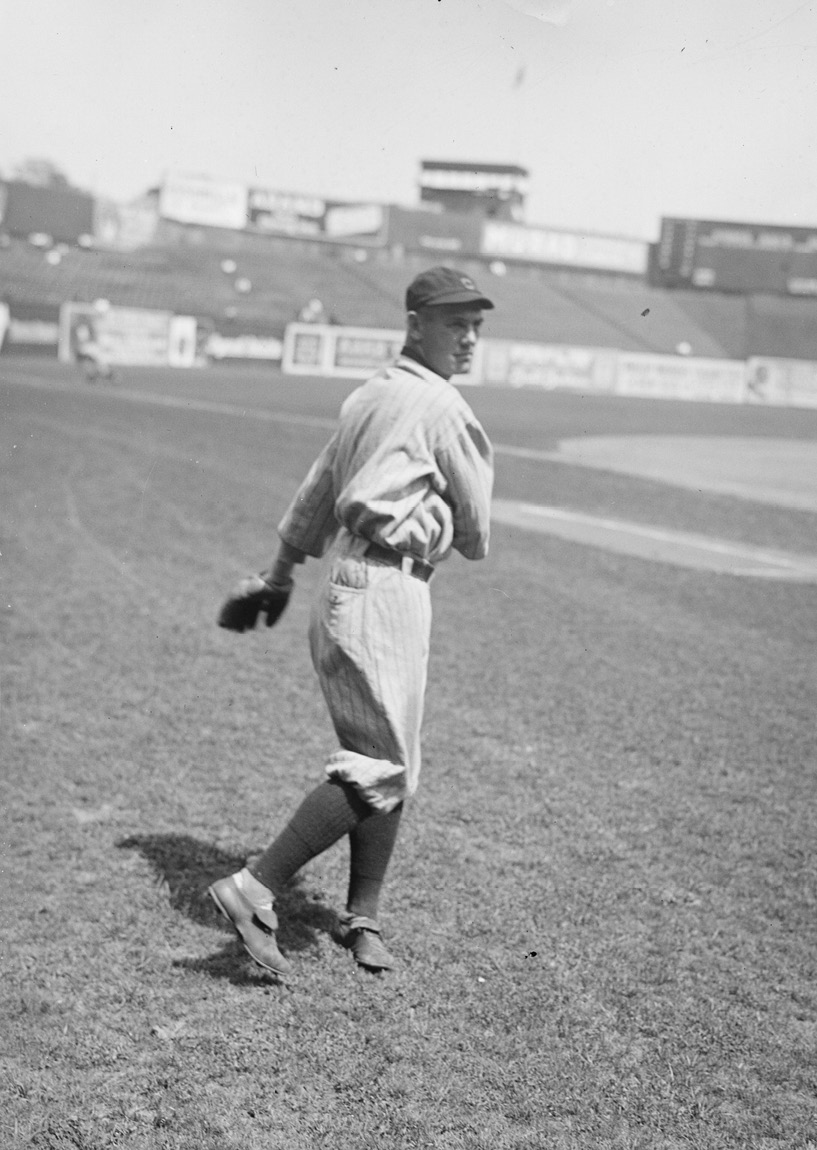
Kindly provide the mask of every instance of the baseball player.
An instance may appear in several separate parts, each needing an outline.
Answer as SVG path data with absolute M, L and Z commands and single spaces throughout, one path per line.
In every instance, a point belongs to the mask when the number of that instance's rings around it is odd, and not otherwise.
M 271 627 L 284 611 L 293 587 L 293 570 L 308 557 L 329 556 L 312 614 L 309 631 L 311 655 L 340 745 L 328 758 L 325 779 L 303 801 L 286 826 L 257 862 L 212 884 L 208 892 L 257 964 L 281 977 L 291 970 L 276 941 L 275 897 L 302 866 L 347 834 L 350 841 L 350 872 L 347 903 L 336 936 L 363 968 L 380 971 L 396 964 L 383 942 L 378 917 L 379 899 L 405 802 L 417 789 L 420 767 L 420 734 L 427 670 L 431 616 L 429 584 L 437 564 L 455 550 L 473 561 L 487 555 L 493 470 L 492 445 L 460 392 L 448 381 L 470 369 L 485 309 L 494 308 L 469 277 L 448 267 L 436 267 L 416 277 L 406 292 L 407 336 L 399 358 L 352 393 L 342 405 L 337 430 L 312 466 L 279 525 L 278 555 L 268 571 L 241 580 L 221 610 L 219 625 L 240 632 L 254 627 L 260 615 Z

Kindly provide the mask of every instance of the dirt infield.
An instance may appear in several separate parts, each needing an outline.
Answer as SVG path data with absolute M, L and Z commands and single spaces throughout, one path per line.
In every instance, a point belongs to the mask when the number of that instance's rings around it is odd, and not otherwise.
M 560 441 L 557 457 L 580 465 L 649 478 L 699 491 L 711 491 L 779 506 L 817 512 L 817 442 L 772 438 L 762 438 L 641 435 L 597 436 Z
M 520 451 L 500 445 L 497 453 L 562 463 L 648 479 L 694 491 L 727 495 L 758 503 L 809 512 L 817 511 L 817 445 L 813 441 L 755 437 L 639 435 L 577 437 L 560 441 L 557 452 Z M 739 576 L 817 582 L 817 557 L 730 543 L 725 539 L 585 514 L 567 509 L 496 499 L 493 510 L 495 521 L 624 554 L 680 566 Z

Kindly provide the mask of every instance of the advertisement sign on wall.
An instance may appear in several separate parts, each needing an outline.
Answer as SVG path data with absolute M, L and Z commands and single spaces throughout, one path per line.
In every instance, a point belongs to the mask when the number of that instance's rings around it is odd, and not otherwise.
M 401 349 L 405 337 L 403 332 L 376 329 L 336 327 L 330 325 L 296 323 L 286 326 L 282 363 L 285 372 L 297 374 L 366 379 L 395 358 Z
M 746 371 L 745 362 L 710 358 L 700 358 L 623 352 L 618 355 L 616 390 L 618 395 L 731 403 L 743 403 Z
M 530 344 L 520 341 L 486 340 L 480 344 L 472 373 L 451 378 L 456 385 L 479 384 L 520 387 L 525 386 L 672 400 L 730 403 L 764 403 L 817 408 L 817 363 L 760 357 L 747 361 L 623 352 L 612 349 Z M 335 327 L 328 325 L 293 323 L 286 328 L 281 366 L 286 373 L 356 379 L 368 378 L 398 355 L 405 337 L 402 331 Z
M 368 203 L 359 204 L 329 203 L 323 221 L 323 231 L 327 239 L 344 240 L 377 237 L 382 232 L 384 221 L 384 210 L 381 205 Z
M 625 238 L 564 231 L 489 220 L 484 222 L 481 241 L 481 251 L 484 256 L 550 265 L 635 275 L 642 275 L 646 273 L 649 247 L 646 242 Z
M 218 180 L 203 176 L 172 174 L 166 177 L 161 186 L 159 198 L 159 213 L 164 218 L 188 224 L 233 229 L 244 229 L 247 221 L 247 187 L 242 182 Z
M 408 252 L 418 251 L 431 253 L 473 255 L 479 253 L 481 237 L 481 218 L 474 213 L 446 213 L 417 209 L 395 207 L 389 208 L 387 244 L 392 247 L 399 246 Z
M 333 367 L 343 371 L 349 370 L 371 374 L 381 366 L 393 360 L 399 353 L 404 341 L 404 333 L 372 333 L 341 330 L 335 340 L 332 361 Z
M 167 312 L 70 302 L 63 305 L 61 310 L 59 356 L 62 361 L 73 362 L 83 347 L 90 344 L 97 349 L 106 362 L 115 365 L 167 365 L 170 361 L 170 337 L 172 314 Z
M 204 342 L 203 351 L 205 358 L 218 362 L 233 360 L 280 361 L 283 350 L 283 342 L 275 337 L 266 337 L 254 335 L 226 335 L 216 332 L 210 332 Z
M 320 324 L 292 323 L 287 326 L 284 339 L 282 366 L 285 373 L 366 380 L 398 357 L 405 341 L 405 331 L 344 327 Z M 477 351 L 471 372 L 454 377 L 456 385 L 467 385 L 480 382 L 482 369 L 482 346 Z
M 595 392 L 610 392 L 615 387 L 617 354 L 614 350 L 495 340 L 486 340 L 484 346 L 482 369 L 482 383 L 500 386 L 521 387 L 527 386 L 549 389 L 563 388 Z
M 817 407 L 817 363 L 802 360 L 780 359 L 768 357 L 752 357 L 747 364 L 745 401 L 751 403 L 803 407 Z
M 325 201 L 318 197 L 250 188 L 248 195 L 248 221 L 251 227 L 263 232 L 293 236 L 320 237 L 326 206 Z
M 158 206 L 155 198 L 146 198 L 127 204 L 118 204 L 108 200 L 97 199 L 95 203 L 94 222 L 94 237 L 98 247 L 126 251 L 131 251 L 150 243 L 155 238 L 158 222 Z
M 330 201 L 315 196 L 264 189 L 250 188 L 248 194 L 247 219 L 245 223 L 250 229 L 270 234 L 340 241 L 369 243 L 381 240 L 385 219 L 384 209 L 380 204 Z

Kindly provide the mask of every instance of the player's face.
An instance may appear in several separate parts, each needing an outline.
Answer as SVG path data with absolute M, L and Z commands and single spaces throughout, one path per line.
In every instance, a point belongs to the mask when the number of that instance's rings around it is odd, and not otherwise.
M 472 365 L 474 353 L 482 324 L 482 308 L 464 305 L 444 305 L 430 308 L 413 314 L 415 342 L 425 362 L 436 373 L 447 380 L 453 375 L 468 372 Z

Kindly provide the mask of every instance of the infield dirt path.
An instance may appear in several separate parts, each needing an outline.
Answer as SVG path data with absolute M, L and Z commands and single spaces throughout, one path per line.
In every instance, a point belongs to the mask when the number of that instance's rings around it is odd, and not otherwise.
M 555 457 L 582 465 L 658 480 L 691 489 L 726 494 L 784 507 L 817 512 L 817 442 L 792 439 L 645 435 L 573 438 L 562 441 Z
M 498 453 L 519 454 L 646 478 L 694 490 L 713 492 L 778 506 L 817 513 L 817 442 L 784 439 L 642 435 L 575 438 L 561 441 L 557 452 L 517 452 L 511 447 L 498 446 Z M 560 508 L 494 500 L 493 517 L 496 521 L 640 558 L 726 574 L 817 583 L 817 554 L 797 554 L 750 546 L 664 528 L 592 516 Z M 810 548 L 817 552 L 817 519 Z

